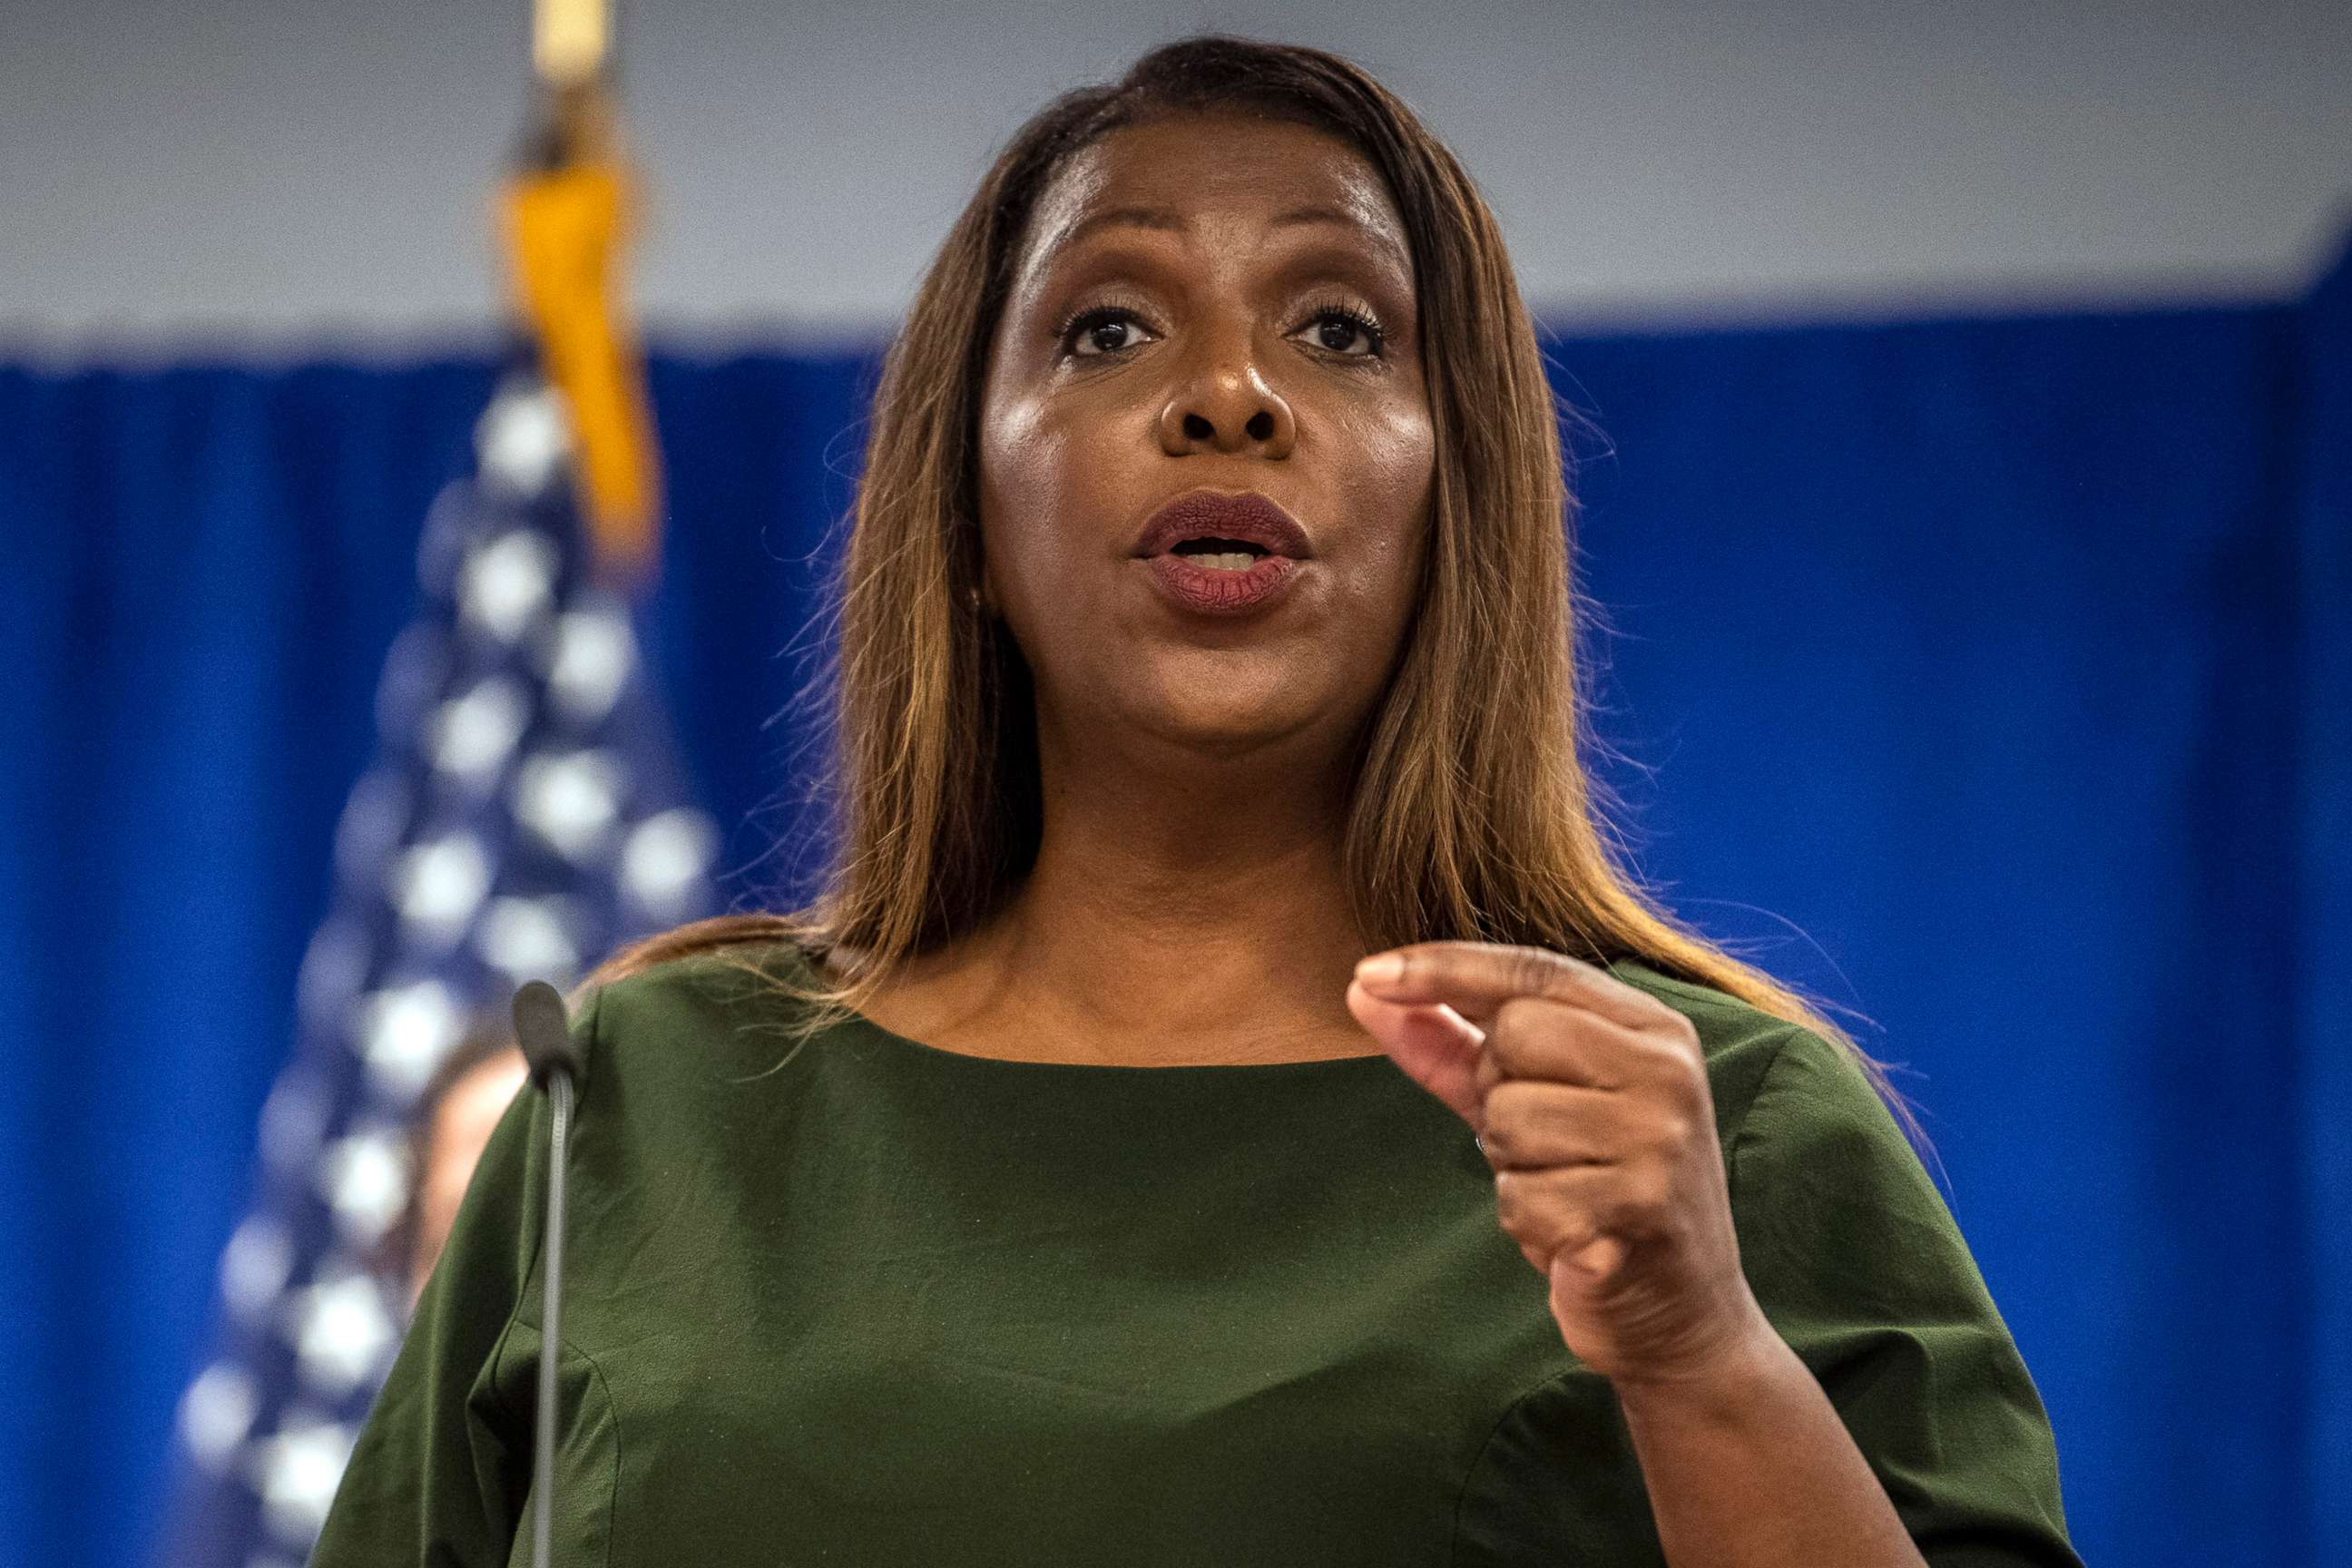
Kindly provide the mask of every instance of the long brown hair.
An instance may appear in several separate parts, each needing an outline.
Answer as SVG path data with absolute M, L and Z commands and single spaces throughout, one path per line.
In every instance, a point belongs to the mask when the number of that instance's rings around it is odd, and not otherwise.
M 1029 672 L 1008 634 L 979 607 L 977 430 L 988 355 L 1033 207 L 1071 155 L 1118 128 L 1170 113 L 1236 109 L 1310 125 L 1352 148 L 1383 174 L 1411 240 L 1437 456 L 1424 582 L 1396 676 L 1361 739 L 1343 853 L 1358 923 L 1377 945 L 1454 938 L 1546 947 L 1602 963 L 1624 956 L 1738 998 L 1851 1050 L 1900 1112 L 1883 1069 L 1806 998 L 1677 921 L 1629 871 L 1582 758 L 1591 753 L 1575 636 L 1598 612 L 1570 583 L 1575 506 L 1564 465 L 1557 402 L 1497 226 L 1469 176 L 1404 103 L 1348 59 L 1312 48 L 1203 34 L 1153 49 L 1116 83 L 1069 91 L 1029 120 L 999 155 L 947 237 L 884 361 L 850 538 L 832 599 L 839 634 L 830 675 L 835 847 L 816 900 L 796 912 L 734 914 L 682 927 L 621 950 L 583 987 L 691 954 L 790 943 L 808 952 L 859 955 L 843 984 L 745 963 L 808 1004 L 802 1036 L 861 1007 L 898 963 L 971 931 L 1017 887 L 1035 857 L 1042 815 Z

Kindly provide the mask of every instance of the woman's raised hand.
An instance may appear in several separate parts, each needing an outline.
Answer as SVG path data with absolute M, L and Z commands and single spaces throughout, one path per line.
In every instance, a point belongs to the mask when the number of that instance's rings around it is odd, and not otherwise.
M 1440 941 L 1404 946 L 1364 959 L 1346 995 L 1351 1012 L 1407 1074 L 1466 1121 L 1495 1169 L 1499 1223 L 1549 1285 L 1549 1306 L 1570 1351 L 1619 1384 L 1702 1380 L 1738 1363 L 1772 1333 L 1741 1272 L 1708 1082 L 1696 1031 L 1685 1016 L 1592 965 L 1540 947 Z

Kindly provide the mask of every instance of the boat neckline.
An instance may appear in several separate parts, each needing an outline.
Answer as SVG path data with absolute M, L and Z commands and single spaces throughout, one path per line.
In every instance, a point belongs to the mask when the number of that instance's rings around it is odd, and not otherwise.
M 863 1012 L 850 1011 L 835 1027 L 852 1027 L 898 1050 L 901 1055 L 964 1061 L 1019 1072 L 1087 1075 L 1313 1073 L 1339 1068 L 1356 1070 L 1353 1064 L 1394 1060 L 1384 1047 L 1349 1056 L 1259 1062 L 1191 1063 L 1152 1066 L 1103 1062 L 1081 1062 L 1011 1058 L 959 1051 L 918 1040 L 884 1026 Z M 797 944 L 787 941 L 783 946 L 803 966 L 811 966 L 810 955 Z
M 1204 1074 L 1310 1071 L 1393 1060 L 1385 1049 L 1337 1057 L 1254 1062 L 1181 1063 L 1157 1065 L 1009 1058 L 956 1050 L 923 1042 L 885 1027 L 863 1013 L 849 1013 L 841 1026 L 851 1026 L 916 1057 L 947 1058 L 1006 1069 L 1084 1074 Z

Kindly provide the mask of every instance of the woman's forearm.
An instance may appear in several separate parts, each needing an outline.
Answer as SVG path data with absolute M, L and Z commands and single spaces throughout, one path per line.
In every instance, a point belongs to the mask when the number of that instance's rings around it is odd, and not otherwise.
M 1761 1333 L 1713 1376 L 1672 1384 L 1618 1384 L 1617 1393 L 1637 1454 L 1666 1559 L 1673 1568 L 1924 1568 L 1924 1561 L 1818 1381 L 1777 1333 Z

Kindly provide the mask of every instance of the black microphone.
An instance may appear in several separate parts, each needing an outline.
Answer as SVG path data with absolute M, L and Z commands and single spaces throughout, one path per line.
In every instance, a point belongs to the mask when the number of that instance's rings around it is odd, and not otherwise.
M 553 1500 L 553 1461 L 557 1418 L 557 1364 L 560 1352 L 562 1288 L 564 1203 L 570 1123 L 575 1099 L 585 1076 L 585 1062 L 570 1035 L 567 1013 L 561 994 L 545 981 L 531 981 L 519 989 L 512 999 L 512 1015 L 516 1036 L 534 1084 L 547 1093 L 551 1104 L 550 1176 L 546 1213 L 545 1273 L 539 1372 L 538 1411 L 534 1436 L 532 1568 L 549 1568 Z

